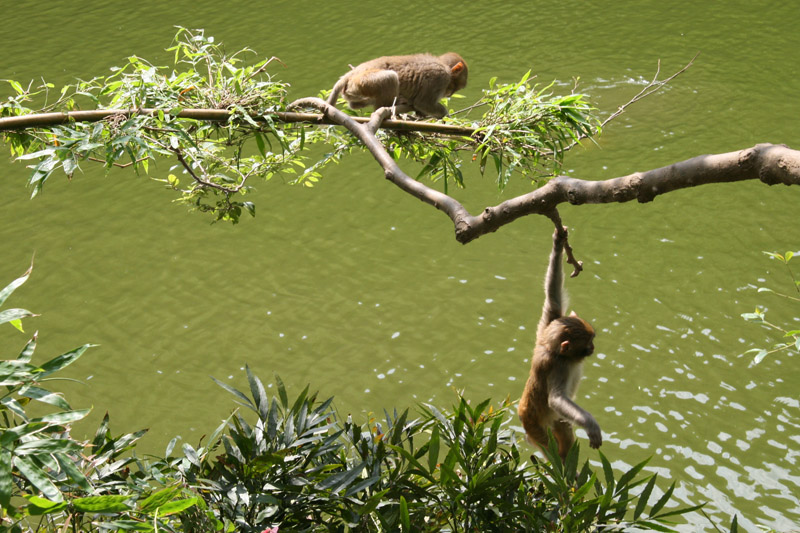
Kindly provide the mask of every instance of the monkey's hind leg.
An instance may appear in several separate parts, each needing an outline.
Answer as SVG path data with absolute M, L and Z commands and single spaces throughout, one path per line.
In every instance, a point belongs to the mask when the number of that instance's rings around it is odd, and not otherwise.
M 553 434 L 558 443 L 558 449 L 559 455 L 564 461 L 575 440 L 573 428 L 571 424 L 564 420 L 557 420 L 553 426 Z
M 399 80 L 396 72 L 386 69 L 369 69 L 354 74 L 349 81 L 344 93 L 345 98 L 351 103 L 351 107 L 357 106 L 362 107 L 372 104 L 375 108 L 391 106 L 399 94 Z

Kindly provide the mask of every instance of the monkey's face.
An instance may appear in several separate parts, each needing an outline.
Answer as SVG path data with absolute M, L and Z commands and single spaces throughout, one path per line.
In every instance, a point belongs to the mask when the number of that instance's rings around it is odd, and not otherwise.
M 449 84 L 445 92 L 445 96 L 448 97 L 452 96 L 454 93 L 466 87 L 468 75 L 466 66 L 464 66 L 462 70 L 458 73 L 453 75 Z

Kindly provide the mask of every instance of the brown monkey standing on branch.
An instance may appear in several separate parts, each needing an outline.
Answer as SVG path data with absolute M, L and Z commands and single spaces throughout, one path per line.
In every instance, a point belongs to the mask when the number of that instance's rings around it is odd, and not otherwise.
M 348 103 L 350 108 L 358 109 L 371 105 L 377 108 L 394 106 L 398 113 L 415 111 L 420 115 L 442 118 L 447 115 L 447 109 L 439 101 L 466 87 L 468 74 L 467 65 L 460 55 L 451 52 L 437 57 L 429 54 L 421 54 L 401 56 L 385 56 L 362 63 L 341 77 L 334 86 L 326 103 L 334 106 L 340 94 Z
M 593 340 L 595 333 L 590 324 L 577 316 L 574 312 L 567 316 L 563 316 L 564 299 L 562 261 L 562 253 L 567 237 L 566 228 L 556 229 L 545 282 L 545 300 L 542 316 L 538 325 L 536 343 L 532 359 L 530 375 L 519 403 L 518 414 L 530 442 L 544 449 L 548 446 L 548 428 L 552 431 L 557 442 L 559 455 L 564 459 L 575 439 L 572 425 L 579 425 L 587 431 L 591 448 L 598 448 L 602 443 L 601 430 L 594 417 L 573 401 L 581 376 L 583 360 L 594 352 Z

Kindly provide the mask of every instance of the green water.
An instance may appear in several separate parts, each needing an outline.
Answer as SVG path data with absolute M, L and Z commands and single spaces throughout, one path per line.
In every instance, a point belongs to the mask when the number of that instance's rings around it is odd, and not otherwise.
M 471 399 L 518 397 L 526 377 L 552 228 L 543 217 L 525 219 L 464 247 L 456 243 L 447 217 L 393 188 L 369 158 L 360 154 L 327 172 L 325 181 L 311 191 L 275 181 L 258 186 L 258 216 L 236 226 L 212 225 L 200 214 L 187 213 L 157 184 L 123 169 L 107 175 L 90 166 L 72 182 L 54 180 L 36 201 L 27 201 L 25 165 L 0 159 L 0 285 L 22 273 L 35 253 L 35 275 L 8 303 L 45 313 L 26 326 L 40 331 L 41 359 L 87 342 L 98 343 L 68 373 L 85 384 L 60 384 L 75 407 L 94 406 L 95 422 L 108 409 L 115 432 L 150 427 L 143 448 L 159 452 L 175 433 L 194 443 L 231 411 L 233 399 L 208 376 L 245 388 L 245 363 L 267 380 L 277 372 L 294 392 L 309 383 L 324 396 L 335 396 L 341 413 L 375 412 L 427 400 L 448 406 L 459 388 Z M 475 99 L 491 77 L 513 82 L 530 68 L 543 83 L 556 79 L 566 92 L 575 77 L 606 114 L 638 92 L 661 60 L 663 72 L 673 72 L 699 52 L 697 63 L 667 90 L 640 103 L 606 129 L 597 147 L 575 150 L 566 161 L 570 176 L 601 180 L 656 167 L 704 153 L 720 153 L 770 141 L 800 148 L 800 10 L 793 2 L 620 2 L 616 3 L 474 2 L 273 2 L 257 3 L 157 2 L 2 2 L 0 77 L 27 80 L 42 76 L 57 85 L 102 73 L 132 53 L 166 65 L 173 26 L 204 27 L 231 51 L 246 46 L 287 63 L 277 75 L 292 84 L 291 97 L 307 96 L 331 85 L 347 66 L 381 54 L 458 51 L 470 64 L 466 103 Z M 785 532 L 800 523 L 800 401 L 796 354 L 779 353 L 753 368 L 740 352 L 775 341 L 768 331 L 744 322 L 739 315 L 766 304 L 770 320 L 795 329 L 800 318 L 796 305 L 754 291 L 759 284 L 788 289 L 786 272 L 760 252 L 800 249 L 797 209 L 800 189 L 745 183 L 677 191 L 648 204 L 563 207 L 562 215 L 586 271 L 568 284 L 573 307 L 598 328 L 597 354 L 587 366 L 578 402 L 594 413 L 604 432 L 603 452 L 621 469 L 650 457 L 664 487 L 676 480 L 678 501 L 686 503 L 710 502 L 707 512 L 727 524 L 735 511 L 748 532 L 763 524 Z M 473 211 L 528 190 L 523 179 L 502 195 L 471 168 L 468 189 L 456 194 Z M 8 327 L 0 330 L 6 357 L 22 347 L 25 338 Z M 687 532 L 710 527 L 696 515 Z M 156 171 L 166 173 L 171 163 L 162 161 Z

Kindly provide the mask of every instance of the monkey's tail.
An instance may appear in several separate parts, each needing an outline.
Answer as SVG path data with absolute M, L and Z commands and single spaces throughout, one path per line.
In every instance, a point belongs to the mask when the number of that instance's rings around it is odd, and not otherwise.
M 332 89 L 326 103 L 335 107 L 337 101 L 339 96 L 342 91 L 346 86 L 347 80 L 342 76 L 336 83 Z

